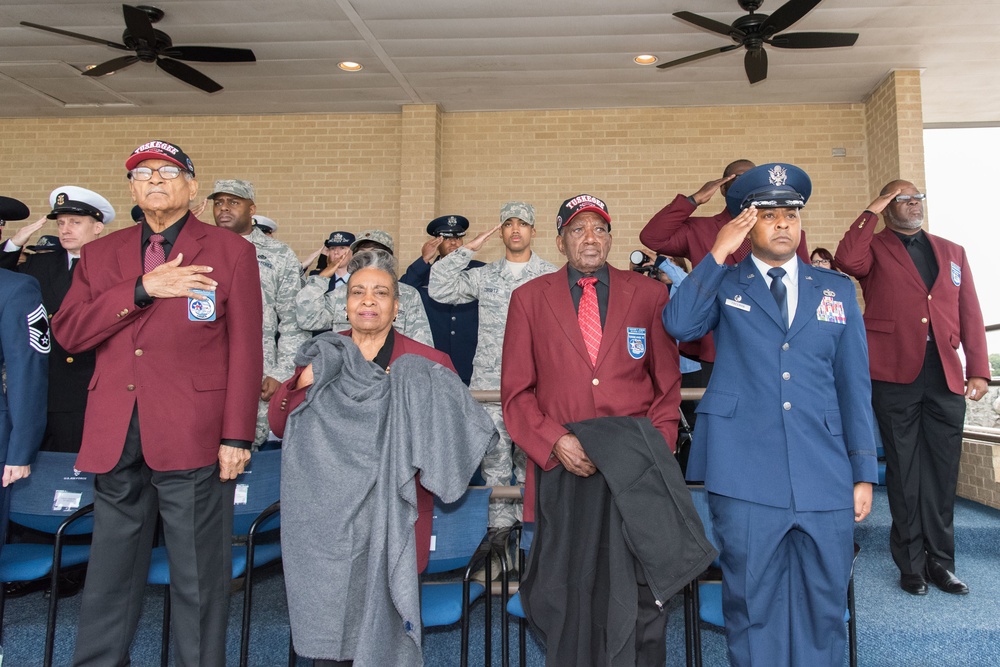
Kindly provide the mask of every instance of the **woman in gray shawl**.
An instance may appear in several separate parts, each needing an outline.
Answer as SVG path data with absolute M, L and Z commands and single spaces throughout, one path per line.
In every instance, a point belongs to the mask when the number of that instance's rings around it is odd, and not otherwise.
M 347 309 L 350 331 L 323 334 L 305 343 L 298 352 L 296 373 L 278 389 L 271 401 L 269 416 L 272 430 L 284 439 L 282 470 L 282 547 L 293 639 L 297 653 L 314 659 L 316 666 L 415 664 L 420 662 L 419 590 L 417 576 L 426 566 L 429 553 L 434 492 L 450 503 L 461 496 L 495 433 L 491 421 L 459 379 L 447 355 L 400 334 L 391 326 L 399 307 L 395 260 L 387 251 L 373 250 L 359 253 L 348 264 Z M 403 536 L 397 527 L 409 525 Z

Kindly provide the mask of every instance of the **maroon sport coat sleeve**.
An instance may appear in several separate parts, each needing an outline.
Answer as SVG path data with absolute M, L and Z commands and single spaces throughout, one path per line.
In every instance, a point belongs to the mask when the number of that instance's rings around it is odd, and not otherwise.
M 847 231 L 837 248 L 835 254 L 835 262 L 842 271 L 858 279 L 865 277 L 870 273 L 874 258 L 871 247 L 873 235 L 878 222 L 878 215 L 865 210 L 854 222 Z
M 980 377 L 990 381 L 992 373 L 989 361 L 984 322 L 970 265 L 963 247 L 961 251 L 961 283 L 959 291 L 959 336 L 966 359 L 966 378 Z
M 692 250 L 688 237 L 690 231 L 688 221 L 697 208 L 685 195 L 677 194 L 673 201 L 658 212 L 650 219 L 640 233 L 639 238 L 644 246 L 662 254 L 687 258 L 693 262 L 698 262 L 702 258 L 695 258 L 691 256 Z M 709 231 L 713 237 L 717 232 L 716 228 Z

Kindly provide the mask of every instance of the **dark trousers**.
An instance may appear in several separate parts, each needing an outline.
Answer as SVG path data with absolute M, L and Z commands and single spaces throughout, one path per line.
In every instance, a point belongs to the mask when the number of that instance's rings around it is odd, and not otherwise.
M 210 667 L 226 665 L 226 630 L 229 610 L 234 484 L 219 481 L 218 464 L 182 471 L 156 471 L 149 468 L 143 457 L 137 413 L 134 409 L 120 462 L 109 472 L 95 476 L 95 528 L 89 568 L 82 599 L 78 634 L 73 664 L 106 667 L 130 665 L 129 650 L 139 619 L 159 512 L 169 555 L 171 608 L 171 630 L 174 639 L 175 665 Z
M 41 447 L 43 451 L 78 453 L 81 447 L 82 441 L 85 410 L 69 412 L 48 412 L 46 427 Z
M 953 514 L 962 444 L 962 435 L 966 406 L 964 397 L 949 391 L 936 347 L 929 343 L 922 371 L 912 384 L 872 381 L 872 400 L 886 455 L 886 485 L 892 520 L 890 546 L 893 559 L 902 574 L 923 573 L 927 555 L 933 558 L 950 570 L 954 570 L 954 537 Z

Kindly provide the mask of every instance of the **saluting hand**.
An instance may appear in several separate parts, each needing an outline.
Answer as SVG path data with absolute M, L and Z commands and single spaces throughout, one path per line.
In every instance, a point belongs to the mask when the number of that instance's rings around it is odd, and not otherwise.
M 213 271 L 213 267 L 202 265 L 180 266 L 184 254 L 179 253 L 176 258 L 163 264 L 143 276 L 142 285 L 151 298 L 169 298 L 174 297 L 191 298 L 208 301 L 207 297 L 195 293 L 191 290 L 198 289 L 209 291 L 215 291 L 218 283 L 203 274 Z
M 720 229 L 711 253 L 717 264 L 724 264 L 727 257 L 734 252 L 739 249 L 746 237 L 757 221 L 757 209 L 752 206 L 744 210 L 732 220 Z
M 553 448 L 553 454 L 569 472 L 582 477 L 588 477 L 594 474 L 597 470 L 586 454 L 581 444 L 575 435 L 568 433 L 560 437 L 556 442 Z
M 723 185 L 735 179 L 737 175 L 732 173 L 732 175 L 710 181 L 704 184 L 698 191 L 690 196 L 698 205 L 702 205 L 708 202 L 720 188 Z
M 25 226 L 16 232 L 10 239 L 11 243 L 22 248 L 28 243 L 32 235 L 41 229 L 48 220 L 48 217 L 43 217 L 35 222 Z
M 866 209 L 872 213 L 879 214 L 893 201 L 895 197 L 903 191 L 898 188 L 884 195 L 881 195 L 872 202 Z
M 474 252 L 475 252 L 481 249 L 487 239 L 500 229 L 503 223 L 501 222 L 491 229 L 478 235 L 470 241 L 464 244 L 464 247 Z
M 421 251 L 422 260 L 429 265 L 438 253 L 438 249 L 443 241 L 443 237 L 433 237 L 423 244 Z

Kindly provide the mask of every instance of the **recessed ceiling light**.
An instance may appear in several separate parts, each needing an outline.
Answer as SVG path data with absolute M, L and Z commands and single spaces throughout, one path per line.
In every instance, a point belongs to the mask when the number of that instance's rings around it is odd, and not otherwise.
M 95 64 L 85 65 L 85 70 L 91 70 L 95 68 L 96 66 Z
M 634 58 L 634 62 L 640 65 L 650 65 L 657 62 L 658 58 L 653 55 L 643 54 L 645 55 L 639 55 Z
M 360 71 L 364 67 L 362 65 L 356 62 L 348 61 L 344 61 L 339 63 L 338 62 L 338 67 L 343 70 L 347 71 L 352 72 Z

